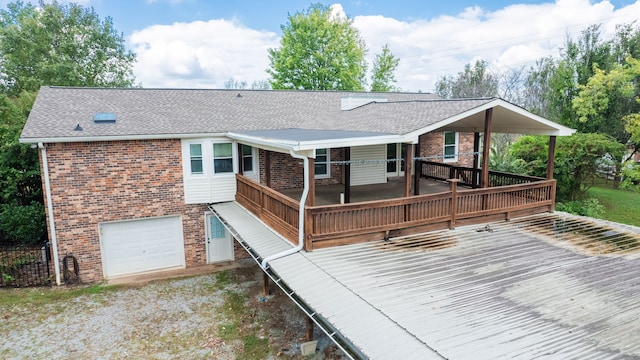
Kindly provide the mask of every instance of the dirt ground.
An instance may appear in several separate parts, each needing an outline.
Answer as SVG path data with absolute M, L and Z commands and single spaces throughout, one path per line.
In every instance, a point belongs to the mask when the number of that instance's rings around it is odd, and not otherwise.
M 87 294 L 63 301 L 55 301 L 36 307 L 26 304 L 0 306 L 0 358 L 9 359 L 152 359 L 346 359 L 338 347 L 316 326 L 314 337 L 318 344 L 315 355 L 301 356 L 300 344 L 305 341 L 306 321 L 304 313 L 272 283 L 271 294 L 265 297 L 262 293 L 262 272 L 256 264 L 246 264 L 223 274 L 215 273 L 169 280 L 160 280 L 142 285 L 117 287 L 113 290 Z M 6 291 L 25 291 L 2 288 L 0 296 Z M 66 291 L 62 288 L 42 291 Z

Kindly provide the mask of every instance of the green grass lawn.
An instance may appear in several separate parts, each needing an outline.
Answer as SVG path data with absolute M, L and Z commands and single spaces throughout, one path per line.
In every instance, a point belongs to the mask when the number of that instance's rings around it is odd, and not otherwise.
M 606 212 L 601 217 L 606 220 L 632 225 L 640 226 L 640 193 L 616 189 L 611 188 L 603 184 L 603 186 L 596 186 L 592 187 L 588 190 L 588 194 L 592 197 L 597 198 L 602 205 L 606 208 Z

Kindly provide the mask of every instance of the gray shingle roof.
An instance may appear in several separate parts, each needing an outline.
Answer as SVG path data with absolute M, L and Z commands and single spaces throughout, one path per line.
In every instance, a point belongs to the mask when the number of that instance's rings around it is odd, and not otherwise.
M 207 134 L 217 133 L 285 129 L 330 130 L 387 134 L 403 134 L 436 122 L 453 114 L 487 102 L 492 99 L 441 101 L 434 94 L 416 93 L 395 93 L 375 94 L 346 92 L 292 91 L 214 90 L 169 89 L 118 89 L 43 87 L 40 91 L 22 134 L 22 140 L 27 142 L 31 139 L 58 139 L 62 141 L 78 138 L 131 137 Z M 389 102 L 364 105 L 351 110 L 341 111 L 341 98 L 349 96 L 384 96 Z M 92 119 L 96 112 L 114 112 L 118 118 L 116 124 L 94 124 Z M 78 123 L 83 131 L 74 131 Z

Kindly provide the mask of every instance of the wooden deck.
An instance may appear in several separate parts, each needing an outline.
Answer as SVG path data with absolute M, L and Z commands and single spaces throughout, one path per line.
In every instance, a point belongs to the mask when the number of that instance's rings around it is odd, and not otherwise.
M 314 249 L 381 239 L 447 228 L 453 229 L 458 225 L 476 224 L 553 211 L 555 195 L 555 181 L 529 177 L 526 182 L 516 175 L 506 173 L 504 178 L 514 177 L 523 183 L 485 188 L 471 188 L 471 182 L 464 186 L 458 185 L 467 183 L 462 179 L 452 179 L 448 184 L 425 179 L 420 179 L 420 190 L 423 194 L 406 197 L 398 196 L 396 192 L 402 193 L 402 185 L 396 182 L 362 187 L 352 187 L 352 202 L 348 204 L 338 204 L 341 187 L 316 187 L 316 206 L 305 206 L 304 247 L 307 252 Z M 300 190 L 290 190 L 286 195 L 238 175 L 236 200 L 242 205 L 290 241 L 297 244 L 299 219 L 299 202 L 289 196 L 299 196 Z M 507 183 L 511 180 L 500 180 L 498 184 Z M 459 170 L 454 169 L 456 177 Z

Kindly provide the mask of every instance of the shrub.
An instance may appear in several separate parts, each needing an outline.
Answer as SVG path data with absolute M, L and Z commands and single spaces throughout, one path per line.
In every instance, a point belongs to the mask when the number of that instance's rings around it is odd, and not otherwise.
M 17 205 L 14 201 L 14 203 L 0 205 L 0 232 L 7 238 L 11 240 L 14 244 L 25 245 L 32 245 L 39 244 L 45 232 L 45 217 L 44 206 L 36 201 L 28 205 L 24 206 Z
M 619 186 L 624 189 L 639 191 L 640 189 L 640 164 L 636 163 L 632 161 L 627 161 L 622 168 L 622 181 Z
M 561 203 L 556 203 L 556 210 L 570 213 L 578 215 L 591 217 L 598 218 L 605 213 L 605 207 L 595 198 L 587 198 L 582 200 L 578 200 Z

